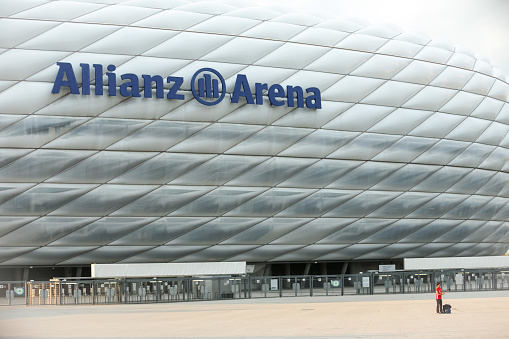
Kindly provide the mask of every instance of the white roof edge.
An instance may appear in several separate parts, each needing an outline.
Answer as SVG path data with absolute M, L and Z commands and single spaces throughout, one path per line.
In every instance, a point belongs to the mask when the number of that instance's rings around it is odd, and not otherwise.
M 92 278 L 116 278 L 139 277 L 168 277 L 191 276 L 235 275 L 241 275 L 246 274 L 246 262 L 209 262 L 205 263 L 154 263 L 132 264 L 91 264 L 91 274 Z
M 430 258 L 404 258 L 404 270 L 446 269 L 470 269 L 493 268 L 509 268 L 509 256 L 480 256 L 478 257 L 452 257 Z

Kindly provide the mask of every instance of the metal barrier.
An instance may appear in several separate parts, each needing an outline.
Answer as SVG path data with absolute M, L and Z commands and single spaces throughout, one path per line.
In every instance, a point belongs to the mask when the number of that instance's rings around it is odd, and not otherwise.
M 232 277 L 228 276 L 208 277 L 97 279 L 85 278 L 77 280 L 63 279 L 55 279 L 50 281 L 8 282 L 0 282 L 0 306 L 19 305 L 66 305 L 181 302 L 208 300 L 293 297 L 308 296 L 331 296 L 418 293 L 434 293 L 437 281 L 441 283 L 443 292 L 509 290 L 509 270 L 493 269 L 465 269 L 454 270 L 403 272 L 371 272 L 355 274 L 304 276 L 272 276 L 254 277 L 250 276 Z

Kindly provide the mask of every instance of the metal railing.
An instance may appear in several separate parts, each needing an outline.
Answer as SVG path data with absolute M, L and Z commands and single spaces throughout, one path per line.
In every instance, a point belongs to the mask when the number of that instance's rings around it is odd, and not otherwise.
M 262 298 L 272 298 L 310 296 L 331 296 L 389 294 L 420 293 L 434 293 L 436 283 L 441 282 L 444 292 L 509 290 L 509 269 L 466 269 L 458 270 L 399 272 L 373 272 L 354 274 L 302 276 L 242 276 L 238 277 L 222 276 L 208 277 L 152 278 L 96 279 L 87 278 L 79 279 L 57 279 L 49 281 L 0 282 L 0 305 L 59 305 L 141 303 L 185 302 L 189 301 Z

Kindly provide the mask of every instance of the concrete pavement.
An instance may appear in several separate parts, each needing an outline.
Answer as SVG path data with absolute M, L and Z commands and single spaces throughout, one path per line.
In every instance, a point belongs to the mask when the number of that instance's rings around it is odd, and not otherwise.
M 452 314 L 436 314 L 434 294 L 377 295 L 371 296 L 305 297 L 191 302 L 164 304 L 69 306 L 20 306 L 0 307 L 0 338 L 300 338 L 424 338 L 435 337 L 460 338 L 468 337 L 479 338 L 509 338 L 509 290 L 488 292 L 459 292 L 446 294 L 444 302 L 453 305 Z

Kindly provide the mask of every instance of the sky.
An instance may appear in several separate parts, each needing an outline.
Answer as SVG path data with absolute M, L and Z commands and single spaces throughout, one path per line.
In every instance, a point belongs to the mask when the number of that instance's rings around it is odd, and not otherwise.
M 432 38 L 445 38 L 455 45 L 464 45 L 477 54 L 483 55 L 509 75 L 509 0 L 504 0 L 253 0 L 251 1 L 263 6 L 280 5 L 287 6 L 305 12 L 321 10 L 331 14 L 336 18 L 349 17 L 357 17 L 367 20 L 373 24 L 386 23 L 396 24 L 405 31 L 417 31 L 425 33 Z

